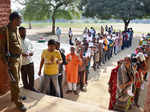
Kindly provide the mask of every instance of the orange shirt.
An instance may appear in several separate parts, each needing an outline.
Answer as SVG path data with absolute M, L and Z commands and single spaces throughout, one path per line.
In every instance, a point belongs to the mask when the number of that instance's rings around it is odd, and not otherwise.
M 104 45 L 104 50 L 107 51 L 108 49 L 108 43 L 106 37 L 104 40 L 105 47 Z
M 71 62 L 70 60 L 66 66 L 66 72 L 67 82 L 76 83 L 78 82 L 78 66 L 83 64 L 82 63 L 82 62 L 76 54 L 72 55 L 73 54 L 69 54 L 66 56 L 66 60 L 69 60 L 67 59 L 71 58 Z

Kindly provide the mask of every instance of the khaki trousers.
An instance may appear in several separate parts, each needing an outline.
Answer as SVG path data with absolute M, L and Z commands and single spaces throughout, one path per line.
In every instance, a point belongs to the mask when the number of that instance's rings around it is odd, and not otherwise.
M 19 92 L 20 94 L 19 88 L 19 84 L 18 86 L 20 77 L 21 63 L 21 58 L 20 57 L 18 58 L 9 58 L 9 64 L 8 62 L 9 68 L 9 73 L 11 73 L 15 81 L 15 82 L 11 80 L 10 82 L 11 94 L 11 99 L 16 105 L 18 107 L 22 106 L 21 100 L 20 102 L 19 99 Z

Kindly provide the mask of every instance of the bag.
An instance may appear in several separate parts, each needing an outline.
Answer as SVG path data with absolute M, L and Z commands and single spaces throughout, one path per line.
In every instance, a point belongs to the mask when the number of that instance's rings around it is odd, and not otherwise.
M 128 104 L 128 99 L 129 101 L 130 97 L 128 94 L 124 93 L 123 93 L 117 98 L 116 102 L 114 106 L 114 110 L 118 111 L 122 111 L 125 112 L 127 108 Z
M 121 111 L 125 112 L 126 111 L 127 103 L 128 102 L 120 102 L 122 101 L 117 100 L 113 108 L 114 108 L 114 110 L 119 111 L 123 112 Z
M 41 91 L 42 90 L 42 86 L 44 79 L 44 75 L 42 75 L 37 78 L 36 79 L 34 82 L 34 88 L 37 90 Z
M 117 97 L 116 102 L 114 106 L 114 110 L 119 111 L 121 111 L 126 112 L 128 109 L 130 105 L 129 100 L 130 102 L 131 97 L 135 96 L 132 94 L 132 87 L 133 85 L 129 86 L 128 86 L 122 90 L 119 94 L 118 99 Z M 132 74 L 132 72 L 127 71 L 127 75 L 131 81 L 132 78 L 131 76 Z M 124 76 L 123 79 L 124 81 Z

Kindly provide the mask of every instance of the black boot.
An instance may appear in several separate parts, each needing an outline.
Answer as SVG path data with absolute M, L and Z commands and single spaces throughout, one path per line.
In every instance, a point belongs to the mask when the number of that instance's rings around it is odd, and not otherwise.
M 22 112 L 26 112 L 27 110 L 27 108 L 23 105 L 16 108 L 18 109 L 18 110 Z

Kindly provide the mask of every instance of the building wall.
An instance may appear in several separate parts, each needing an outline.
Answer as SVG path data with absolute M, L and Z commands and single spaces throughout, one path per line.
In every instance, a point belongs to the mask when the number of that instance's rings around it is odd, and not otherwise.
M 1 59 L 0 60 L 0 96 L 6 93 L 9 89 L 9 82 L 8 69 L 6 65 L 6 63 L 5 65 Z M 7 25 L 9 21 L 7 20 L 9 20 L 10 8 L 10 0 L 0 0 L 0 27 Z
M 0 0 L 0 27 L 4 26 L 4 25 L 8 24 L 9 20 L 8 22 L 9 18 L 9 15 L 11 11 L 10 8 L 10 0 Z

